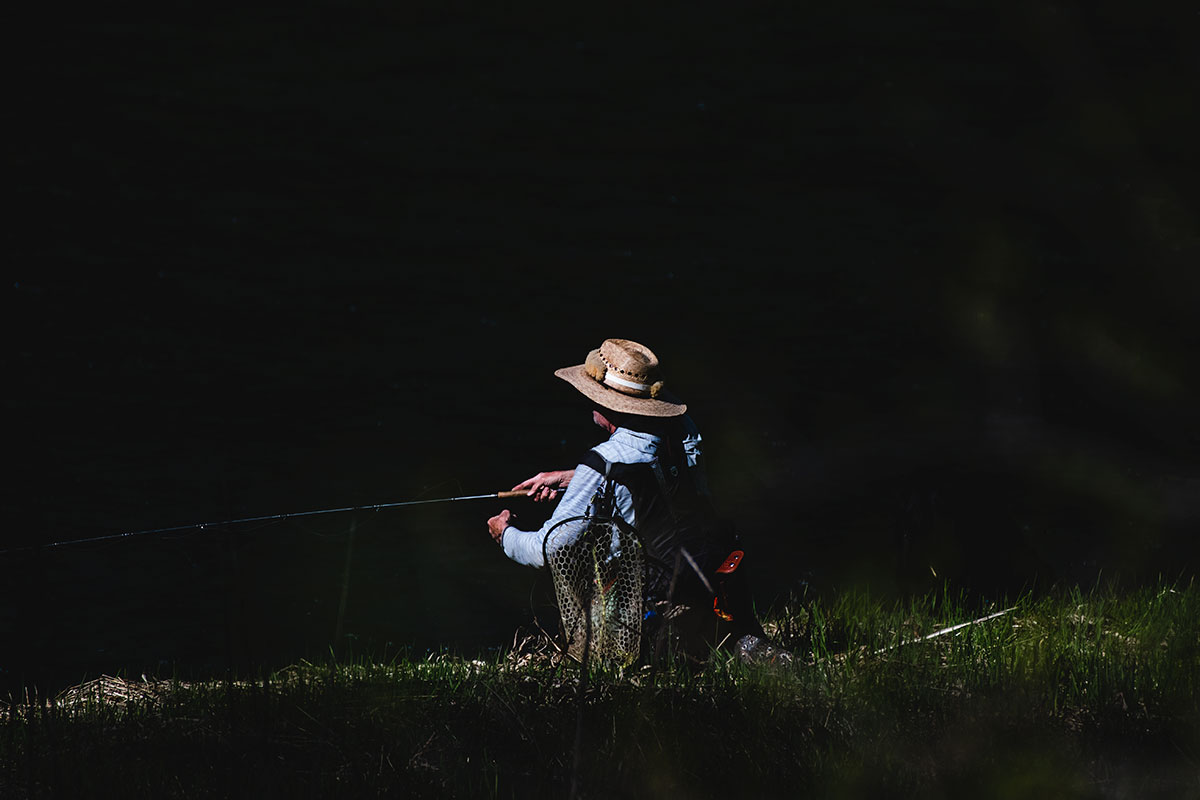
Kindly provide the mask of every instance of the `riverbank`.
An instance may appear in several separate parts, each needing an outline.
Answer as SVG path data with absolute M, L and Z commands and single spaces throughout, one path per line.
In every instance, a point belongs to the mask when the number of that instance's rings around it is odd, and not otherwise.
M 796 663 L 782 668 L 749 667 L 719 654 L 699 672 L 678 665 L 593 675 L 581 694 L 578 669 L 536 638 L 525 639 L 492 662 L 443 654 L 412 654 L 382 663 L 358 657 L 219 681 L 97 679 L 51 698 L 9 698 L 0 727 L 0 793 L 7 797 L 381 796 L 796 796 L 929 796 L 1200 797 L 1200 591 L 1191 583 L 1132 590 L 1070 588 L 979 607 L 946 590 L 905 604 L 886 604 L 862 595 L 845 595 L 832 604 L 800 599 L 765 616 L 772 636 L 797 654 Z M 989 620 L 926 639 L 949 625 L 1001 613 Z

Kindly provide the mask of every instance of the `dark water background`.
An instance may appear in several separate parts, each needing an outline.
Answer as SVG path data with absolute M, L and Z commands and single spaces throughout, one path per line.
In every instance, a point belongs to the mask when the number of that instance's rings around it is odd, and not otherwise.
M 15 52 L 22 66 L 11 101 L 6 271 L 8 492 L 5 547 L 262 514 L 498 491 L 541 469 L 567 467 L 600 437 L 579 397 L 550 374 L 612 335 L 650 343 L 706 435 L 713 491 L 754 547 L 758 603 L 857 587 L 899 597 L 948 582 L 983 598 L 1105 574 L 1129 582 L 1194 574 L 1200 509 L 1196 370 L 1200 240 L 1195 158 L 1198 125 L 1196 12 L 1100 3 L 1087 12 L 1044 3 L 713 7 L 702 5 L 471 8 L 347 4 L 160 11 L 150 17 L 49 19 Z M 533 572 L 505 560 L 483 526 L 502 504 L 479 501 L 228 528 L 0 555 L 0 669 L 6 685 L 61 685 L 101 671 L 215 673 L 320 657 L 331 649 L 485 651 L 508 642 L 546 591 Z M 548 510 L 511 502 L 529 528 Z

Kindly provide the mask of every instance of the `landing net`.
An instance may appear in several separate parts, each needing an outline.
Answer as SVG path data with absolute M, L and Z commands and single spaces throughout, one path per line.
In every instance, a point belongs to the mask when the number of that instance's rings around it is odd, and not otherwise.
M 550 529 L 543 542 L 543 557 L 553 579 L 562 625 L 560 633 L 568 653 L 580 661 L 628 666 L 638 657 L 641 639 L 646 558 L 642 544 L 633 528 L 620 518 L 583 516 L 566 519 Z

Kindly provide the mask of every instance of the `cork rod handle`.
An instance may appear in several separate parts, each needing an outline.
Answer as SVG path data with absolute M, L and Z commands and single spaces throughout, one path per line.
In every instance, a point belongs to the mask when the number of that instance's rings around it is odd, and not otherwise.
M 496 497 L 501 498 L 527 497 L 527 490 L 511 490 L 507 491 L 497 492 Z

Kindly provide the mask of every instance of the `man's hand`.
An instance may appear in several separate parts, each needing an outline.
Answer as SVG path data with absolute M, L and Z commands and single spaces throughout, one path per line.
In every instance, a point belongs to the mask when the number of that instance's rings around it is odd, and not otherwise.
M 505 530 L 510 524 L 511 513 L 508 509 L 504 509 L 498 514 L 490 518 L 487 523 L 489 530 L 491 536 L 496 543 L 503 546 L 503 535 Z
M 514 491 L 526 491 L 529 497 L 538 502 L 553 500 L 557 498 L 559 491 L 567 488 L 574 475 L 575 470 L 562 470 L 564 471 L 541 472 L 513 487 Z

